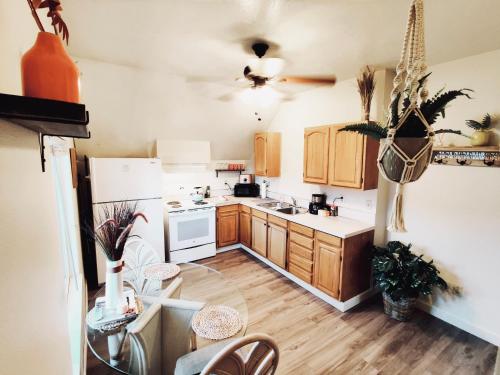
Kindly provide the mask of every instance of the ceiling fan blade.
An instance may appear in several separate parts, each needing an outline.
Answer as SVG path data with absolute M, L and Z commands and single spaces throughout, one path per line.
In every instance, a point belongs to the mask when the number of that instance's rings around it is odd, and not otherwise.
M 279 82 L 288 83 L 304 84 L 327 85 L 334 85 L 336 82 L 336 76 L 328 77 L 317 77 L 295 76 L 283 76 L 279 78 Z

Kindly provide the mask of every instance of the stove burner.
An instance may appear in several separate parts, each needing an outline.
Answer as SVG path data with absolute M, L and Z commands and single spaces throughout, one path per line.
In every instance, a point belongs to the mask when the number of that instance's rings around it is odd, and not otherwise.
M 195 205 L 205 205 L 209 203 L 204 201 L 200 201 L 198 202 L 194 202 Z
M 166 203 L 169 205 L 180 205 L 180 202 L 178 201 L 170 201 Z

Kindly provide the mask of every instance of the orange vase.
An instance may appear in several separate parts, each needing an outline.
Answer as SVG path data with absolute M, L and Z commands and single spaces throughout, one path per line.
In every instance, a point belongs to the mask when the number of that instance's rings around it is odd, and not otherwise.
M 79 70 L 66 51 L 60 37 L 54 34 L 46 32 L 39 32 L 34 46 L 23 55 L 21 63 L 23 95 L 33 97 L 57 100 L 69 102 L 78 103 L 80 99 L 79 94 Z

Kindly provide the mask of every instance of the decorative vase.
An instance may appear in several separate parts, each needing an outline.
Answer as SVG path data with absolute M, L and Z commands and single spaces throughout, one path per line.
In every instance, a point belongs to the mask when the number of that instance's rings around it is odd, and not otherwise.
M 21 64 L 23 95 L 31 97 L 50 99 L 76 103 L 79 103 L 79 72 L 77 67 L 68 54 L 65 49 L 61 38 L 57 35 L 47 32 L 39 32 L 36 40 L 34 46 L 23 55 Z
M 383 294 L 384 310 L 385 313 L 392 318 L 401 321 L 407 321 L 410 319 L 415 307 L 417 299 L 415 298 L 402 298 L 398 301 L 394 301 L 388 294 L 384 292 Z
M 123 287 L 123 275 L 122 270 L 123 266 L 123 262 L 121 259 L 116 261 L 106 260 L 106 273 L 105 296 L 106 309 L 111 312 L 119 313 L 123 313 L 126 308 L 126 304 L 124 300 Z
M 471 145 L 474 146 L 484 146 L 488 144 L 489 140 L 490 132 L 487 130 L 477 130 L 472 133 L 471 138 Z

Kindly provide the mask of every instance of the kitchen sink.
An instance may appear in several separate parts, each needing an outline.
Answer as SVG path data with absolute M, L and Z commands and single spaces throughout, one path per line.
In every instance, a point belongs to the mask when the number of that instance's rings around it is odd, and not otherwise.
M 257 205 L 268 209 L 276 210 L 284 208 L 290 208 L 291 206 L 290 204 L 283 202 L 280 203 L 279 201 L 273 201 L 271 202 L 261 203 Z
M 276 211 L 285 214 L 292 215 L 301 214 L 306 212 L 305 209 L 301 209 L 297 207 L 293 206 L 291 206 L 289 207 L 276 209 Z

